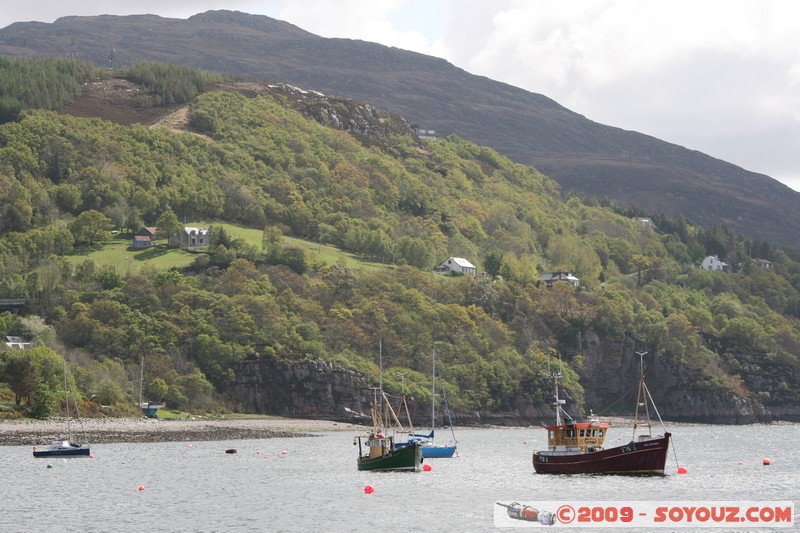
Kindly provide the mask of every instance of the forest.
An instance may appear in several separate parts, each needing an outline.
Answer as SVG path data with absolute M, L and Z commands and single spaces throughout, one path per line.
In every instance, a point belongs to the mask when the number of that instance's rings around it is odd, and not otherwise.
M 185 131 L 70 116 L 59 111 L 90 76 L 109 76 L 72 60 L 1 60 L 0 72 L 0 299 L 25 299 L 25 314 L 0 313 L 0 335 L 25 337 L 35 348 L 0 351 L 0 417 L 50 416 L 59 410 L 63 360 L 68 360 L 70 381 L 82 400 L 82 412 L 99 415 L 135 413 L 142 360 L 145 394 L 177 409 L 208 413 L 241 410 L 232 391 L 240 361 L 262 359 L 286 362 L 321 359 L 378 380 L 378 342 L 382 347 L 384 387 L 429 399 L 430 350 L 435 341 L 447 393 L 454 410 L 508 411 L 522 392 L 541 398 L 550 393 L 542 378 L 550 357 L 560 355 L 565 363 L 565 386 L 580 404 L 584 332 L 591 331 L 610 339 L 631 339 L 683 371 L 687 387 L 735 394 L 765 405 L 797 405 L 800 392 L 800 262 L 796 251 L 740 237 L 721 225 L 709 229 L 602 199 L 562 195 L 556 183 L 532 168 L 514 163 L 494 151 L 453 136 L 425 142 L 412 133 L 386 133 L 366 139 L 308 118 L 288 99 L 213 89 L 219 77 L 184 67 L 144 63 L 112 74 L 146 86 L 151 95 L 141 105 L 188 104 L 190 121 Z M 212 229 L 211 245 L 195 253 L 191 266 L 158 270 L 145 264 L 125 271 L 80 257 L 146 225 L 177 233 L 185 220 L 206 220 Z M 287 236 L 334 246 L 379 264 L 381 268 L 354 268 L 326 262 L 284 242 Z M 440 276 L 432 268 L 450 256 L 466 258 L 479 267 L 479 276 Z M 223 222 L 264 232 L 260 248 L 231 237 L 218 223 Z M 581 286 L 541 284 L 542 272 L 572 272 Z M 698 269 L 706 255 L 715 255 L 731 266 L 725 273 Z M 791 369 L 778 376 L 759 370 L 762 364 Z M 774 268 L 756 268 L 753 259 L 768 259 Z

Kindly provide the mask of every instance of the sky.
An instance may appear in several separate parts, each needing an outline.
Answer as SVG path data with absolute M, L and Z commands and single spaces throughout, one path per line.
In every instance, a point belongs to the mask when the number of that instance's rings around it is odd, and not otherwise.
M 359 39 L 440 57 L 469 72 L 550 97 L 567 108 L 599 123 L 641 132 L 773 177 L 800 192 L 800 3 L 795 0 L 257 0 L 104 0 L 34 0 L 4 5 L 0 13 L 0 28 L 18 21 L 52 22 L 61 16 L 152 14 L 181 19 L 208 10 L 227 9 L 268 16 L 291 23 L 318 36 Z

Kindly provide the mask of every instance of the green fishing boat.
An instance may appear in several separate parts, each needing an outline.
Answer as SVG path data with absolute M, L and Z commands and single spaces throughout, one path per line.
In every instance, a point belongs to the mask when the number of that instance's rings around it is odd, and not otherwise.
M 421 448 L 415 443 L 398 449 L 394 448 L 393 437 L 385 436 L 380 433 L 372 433 L 368 435 L 355 437 L 359 447 L 358 466 L 358 471 L 419 471 L 423 460 Z

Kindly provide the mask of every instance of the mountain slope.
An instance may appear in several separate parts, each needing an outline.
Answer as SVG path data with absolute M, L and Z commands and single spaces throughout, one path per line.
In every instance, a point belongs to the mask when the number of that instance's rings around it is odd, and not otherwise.
M 781 245 L 800 248 L 800 195 L 775 180 L 697 152 L 644 135 L 596 123 L 567 109 L 546 97 L 468 73 L 440 59 L 362 41 L 321 38 L 287 23 L 264 17 L 229 11 L 211 11 L 183 20 L 148 15 L 132 16 L 64 17 L 53 23 L 15 23 L 0 31 L 0 54 L 15 56 L 72 55 L 103 65 L 122 66 L 145 60 L 187 64 L 205 69 L 264 77 L 339 96 L 369 102 L 443 135 L 451 133 L 494 148 L 517 162 L 530 164 L 558 181 L 564 194 L 572 190 L 635 205 L 674 216 L 681 215 L 707 227 L 723 223 L 742 234 Z

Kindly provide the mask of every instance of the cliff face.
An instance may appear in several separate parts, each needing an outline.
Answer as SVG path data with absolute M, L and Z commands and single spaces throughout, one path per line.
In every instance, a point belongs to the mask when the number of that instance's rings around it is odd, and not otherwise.
M 302 418 L 327 419 L 352 422 L 370 421 L 369 414 L 371 395 L 368 383 L 363 376 L 352 371 L 336 368 L 332 364 L 320 361 L 307 361 L 291 364 L 281 364 L 269 361 L 243 361 L 237 370 L 237 377 L 234 393 L 235 398 L 244 405 L 247 411 L 252 412 Z
M 771 413 L 758 402 L 732 391 L 715 389 L 695 383 L 687 372 L 667 361 L 657 353 L 648 353 L 644 358 L 645 380 L 662 417 L 669 420 L 704 423 L 741 424 L 770 421 Z M 586 398 L 586 408 L 601 412 L 609 406 L 618 411 L 609 414 L 623 414 L 625 408 L 629 414 L 635 408 L 640 359 L 636 352 L 645 350 L 632 340 L 618 341 L 603 339 L 593 332 L 587 332 L 584 337 L 584 368 L 579 371 Z
M 325 419 L 353 422 L 368 422 L 372 393 L 366 378 L 355 372 L 334 367 L 329 363 L 314 361 L 284 364 L 267 361 L 247 361 L 238 368 L 235 397 L 248 411 L 294 417 Z M 796 405 L 750 398 L 735 391 L 716 388 L 695 382 L 688 373 L 657 354 L 644 355 L 645 380 L 663 420 L 718 424 L 745 424 L 770 421 L 774 419 L 800 421 L 800 411 Z M 584 335 L 584 364 L 579 373 L 585 392 L 584 412 L 588 415 L 589 410 L 600 416 L 631 416 L 635 409 L 639 370 L 639 357 L 636 352 L 644 350 L 630 340 L 619 341 L 603 339 L 591 331 Z M 517 399 L 513 410 L 504 412 L 453 411 L 452 420 L 455 425 L 528 425 L 551 424 L 554 419 L 549 388 L 545 394 L 538 394 L 545 400 L 536 400 L 532 393 L 521 394 Z M 426 426 L 430 424 L 429 406 L 410 398 L 409 407 L 415 426 Z M 566 398 L 566 410 L 574 416 L 580 416 L 582 409 L 567 392 L 561 392 L 562 398 Z M 543 381 L 534 386 L 546 388 L 548 383 Z M 445 425 L 446 420 L 439 418 L 436 426 Z M 651 418 L 658 417 L 651 411 Z

